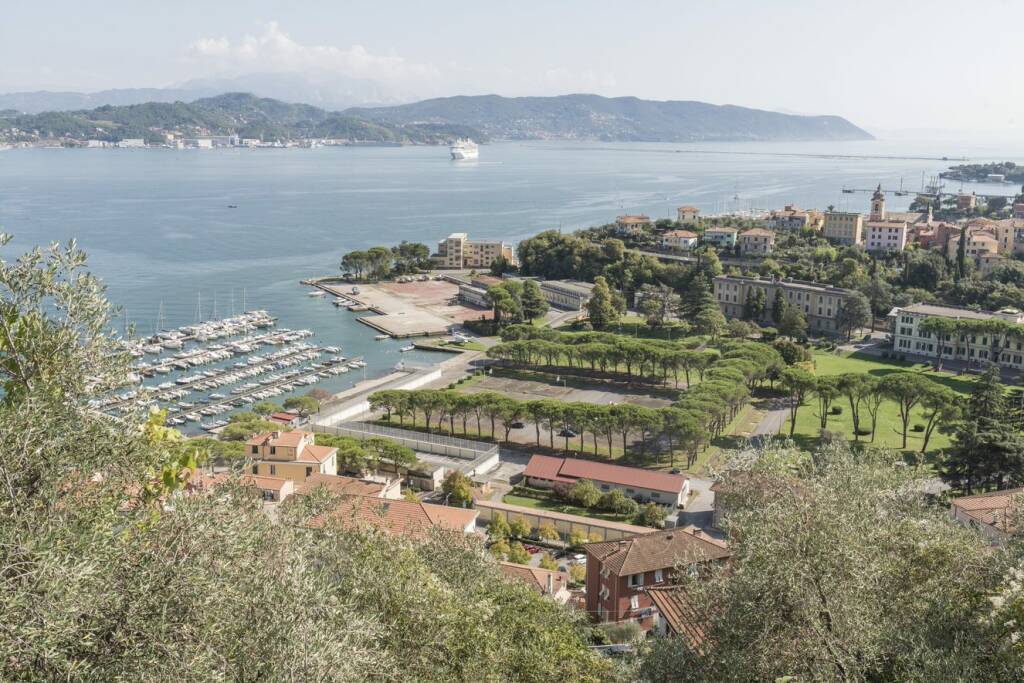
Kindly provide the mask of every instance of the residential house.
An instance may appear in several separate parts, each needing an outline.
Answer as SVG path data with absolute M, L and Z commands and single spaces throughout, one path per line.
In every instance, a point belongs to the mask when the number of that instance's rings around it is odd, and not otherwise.
M 734 249 L 737 243 L 738 233 L 738 228 L 727 227 L 710 227 L 705 230 L 703 237 L 703 243 L 712 245 L 721 250 L 728 249 Z
M 582 479 L 590 480 L 601 491 L 621 490 L 626 496 L 642 502 L 655 502 L 673 509 L 684 505 L 690 490 L 690 482 L 686 476 L 666 473 L 641 468 L 621 466 L 575 458 L 563 458 L 541 455 L 533 455 L 523 473 L 528 484 L 540 488 L 552 488 L 557 485 L 570 486 Z
M 859 244 L 863 238 L 863 215 L 855 212 L 825 212 L 824 217 L 823 237 L 836 244 L 845 246 Z
M 602 623 L 637 622 L 644 631 L 654 627 L 659 612 L 649 593 L 649 588 L 667 586 L 677 566 L 681 565 L 696 573 L 728 559 L 730 554 L 726 543 L 694 527 L 667 530 L 621 540 L 586 544 L 584 548 L 587 557 L 586 604 L 588 614 L 597 621 Z
M 550 598 L 560 604 L 565 604 L 570 599 L 571 595 L 569 588 L 569 579 L 566 572 L 556 571 L 508 562 L 500 562 L 499 566 L 503 574 L 507 577 L 524 583 L 542 595 Z
M 701 618 L 688 599 L 685 589 L 681 586 L 655 586 L 644 589 L 655 609 L 653 632 L 662 637 L 684 637 L 692 649 L 699 650 L 705 638 L 705 629 Z
M 421 539 L 427 538 L 433 528 L 470 534 L 476 532 L 477 510 L 407 501 L 403 499 L 393 500 L 361 495 L 343 496 L 334 508 L 312 519 L 309 524 L 314 529 L 337 523 L 346 528 L 366 527 L 378 529 L 393 535 L 399 534 Z
M 811 333 L 834 335 L 841 332 L 836 320 L 838 313 L 846 298 L 854 294 L 852 290 L 811 282 L 788 279 L 763 279 L 752 277 L 722 275 L 714 278 L 714 295 L 724 315 L 729 319 L 745 318 L 744 306 L 753 289 L 764 290 L 766 307 L 756 318 L 757 322 L 766 324 L 777 323 L 771 319 L 771 310 L 777 291 L 781 291 L 789 306 L 795 306 L 804 313 Z
M 1019 338 L 1008 335 L 995 335 L 985 332 L 958 334 L 948 334 L 939 339 L 932 333 L 921 329 L 921 323 L 928 318 L 940 317 L 955 321 L 981 322 L 996 319 L 1015 325 L 1024 324 L 1024 313 L 1011 308 L 993 312 L 977 311 L 965 308 L 932 304 L 916 303 L 909 306 L 893 308 L 888 315 L 890 322 L 890 335 L 894 350 L 905 354 L 921 356 L 928 360 L 943 358 L 970 363 L 975 362 L 983 363 L 994 362 L 1003 367 L 1014 369 L 1024 369 L 1024 345 Z
M 624 215 L 616 217 L 616 233 L 623 236 L 636 236 L 643 233 L 652 226 L 652 221 L 648 216 L 641 214 L 637 215 Z
M 460 232 L 451 234 L 444 239 L 438 242 L 437 252 L 431 256 L 432 261 L 440 268 L 462 269 L 471 268 L 489 268 L 500 257 L 510 264 L 515 265 L 517 261 L 512 246 L 502 241 L 487 240 L 483 241 L 474 241 L 469 239 L 467 233 Z
M 950 513 L 953 519 L 968 527 L 975 529 L 994 542 L 1002 542 L 1020 530 L 1021 514 L 1024 514 L 1024 488 L 1015 488 L 974 495 L 955 498 L 950 503 Z
M 364 479 L 339 475 L 321 474 L 314 473 L 310 476 L 294 490 L 296 495 L 308 495 L 320 487 L 324 487 L 334 495 L 356 495 L 394 500 L 402 498 L 401 489 L 401 480 L 396 478 Z
M 957 210 L 973 210 L 977 208 L 977 195 L 973 192 L 969 194 L 961 193 L 957 195 Z
M 754 228 L 745 231 L 739 234 L 738 241 L 740 248 L 740 254 L 743 256 L 764 256 L 771 253 L 773 249 L 775 240 L 775 233 L 771 230 L 760 228 Z
M 689 251 L 696 247 L 698 242 L 699 237 L 696 233 L 686 230 L 671 230 L 662 234 L 660 238 L 660 244 L 663 248 L 678 251 Z
M 282 502 L 293 494 L 295 485 L 292 480 L 279 477 L 248 475 L 244 475 L 239 479 L 242 486 L 251 486 L 259 490 L 262 498 L 268 502 Z
M 1012 217 L 1015 219 L 1024 219 L 1024 202 L 1015 202 L 1012 207 Z
M 687 205 L 688 206 L 682 206 L 677 208 L 677 222 L 681 225 L 696 225 L 699 221 L 699 209 L 695 207 Z
M 273 412 L 267 417 L 268 421 L 274 422 L 284 426 L 292 428 L 297 427 L 305 421 L 303 417 L 295 413 L 285 412 Z
M 801 230 L 805 228 L 821 229 L 824 219 L 820 212 L 812 210 L 804 210 L 793 204 L 788 204 L 781 210 L 772 210 L 765 220 L 765 225 L 769 228 L 777 230 Z
M 314 433 L 296 430 L 288 432 L 276 431 L 258 435 L 246 441 L 246 453 L 252 462 L 252 475 L 268 477 L 280 477 L 302 483 L 313 474 L 337 474 L 337 448 L 315 445 Z

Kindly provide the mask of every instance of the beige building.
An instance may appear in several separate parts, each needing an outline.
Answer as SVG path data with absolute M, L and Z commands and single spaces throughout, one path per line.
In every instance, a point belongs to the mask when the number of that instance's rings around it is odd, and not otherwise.
M 640 214 L 638 215 L 624 215 L 616 217 L 616 232 L 622 235 L 636 235 L 641 233 L 652 226 L 652 220 L 646 215 Z
M 971 194 L 962 193 L 957 196 L 957 208 L 960 210 L 972 210 L 977 208 L 977 199 L 976 194 L 972 192 Z
M 682 206 L 677 208 L 677 222 L 681 225 L 694 225 L 698 223 L 700 210 L 692 206 Z
M 863 215 L 855 212 L 825 212 L 824 220 L 823 236 L 835 244 L 847 246 L 861 243 L 863 238 Z
M 685 230 L 671 230 L 662 234 L 660 240 L 660 244 L 663 248 L 678 251 L 689 251 L 696 247 L 699 237 L 696 233 Z
M 844 301 L 854 291 L 817 283 L 793 280 L 763 279 L 739 276 L 722 275 L 714 278 L 714 295 L 724 315 L 729 319 L 744 318 L 744 305 L 753 289 L 763 290 L 765 294 L 765 309 L 756 321 L 763 323 L 772 323 L 771 310 L 777 291 L 781 290 L 789 306 L 795 307 L 804 312 L 810 333 L 825 334 L 837 334 L 841 332 L 836 321 L 837 314 Z
M 511 245 L 501 241 L 473 241 L 468 239 L 467 233 L 453 233 L 438 243 L 437 252 L 430 257 L 439 268 L 463 269 L 468 268 L 489 268 L 498 257 L 503 257 L 509 263 L 513 265 L 517 263 L 514 251 Z
M 313 474 L 337 474 L 337 449 L 329 447 L 315 445 L 313 433 L 296 430 L 289 432 L 271 432 L 258 435 L 246 441 L 246 453 L 252 462 L 252 475 L 263 477 L 276 477 L 302 483 Z
M 769 228 L 781 230 L 800 230 L 806 228 L 818 230 L 822 228 L 824 219 L 822 214 L 815 210 L 804 210 L 794 204 L 784 205 L 782 210 L 772 210 L 764 221 Z
M 909 231 L 909 225 L 906 221 L 890 220 L 869 220 L 864 225 L 864 246 L 867 251 L 884 252 L 902 252 L 906 247 Z
M 775 240 L 775 233 L 770 230 L 762 228 L 753 228 L 739 234 L 738 240 L 741 256 L 763 256 L 771 253 L 773 249 Z
M 564 310 L 577 311 L 582 311 L 589 301 L 594 285 L 591 283 L 575 281 L 547 280 L 540 283 L 540 288 L 543 296 L 550 306 Z

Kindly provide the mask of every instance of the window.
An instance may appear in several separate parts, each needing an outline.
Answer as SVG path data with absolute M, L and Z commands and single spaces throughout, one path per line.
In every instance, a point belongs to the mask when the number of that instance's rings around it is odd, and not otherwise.
M 650 496 L 652 497 L 650 498 L 660 498 L 660 493 L 658 492 L 651 492 Z
M 654 572 L 654 579 L 655 583 L 661 583 L 664 579 L 663 570 L 659 569 Z
M 643 573 L 633 574 L 628 577 L 628 584 L 630 588 L 641 587 L 643 584 Z
M 635 493 L 634 489 L 630 488 L 626 488 L 626 493 L 631 494 Z
M 258 467 L 257 465 L 253 465 L 252 468 L 252 474 L 254 475 L 258 475 Z
M 309 477 L 312 473 L 313 468 L 308 466 L 305 469 L 306 478 L 307 477 Z
M 272 476 L 276 475 L 276 466 L 274 465 L 270 465 L 270 475 Z
M 258 452 L 258 446 L 254 445 L 252 446 L 251 447 L 251 453 L 253 454 L 257 454 Z
M 602 491 L 608 491 L 609 489 L 609 485 L 607 484 L 602 484 L 601 483 L 600 488 Z
M 276 453 L 276 447 L 272 446 L 271 446 L 270 450 L 270 454 L 273 455 L 277 454 Z
M 630 599 L 630 610 L 639 610 L 639 595 L 633 595 Z

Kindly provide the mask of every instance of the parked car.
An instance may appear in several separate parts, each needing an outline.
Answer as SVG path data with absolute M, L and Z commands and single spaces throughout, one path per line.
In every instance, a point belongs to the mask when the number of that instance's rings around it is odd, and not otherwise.
M 585 562 L 586 560 L 586 554 L 582 553 L 577 553 L 572 555 L 572 559 L 577 562 Z
M 579 435 L 571 429 L 563 429 L 557 433 L 559 437 L 573 438 Z
M 525 545 L 524 547 L 527 551 L 528 553 L 533 554 L 539 553 L 541 549 L 537 546 L 533 545 Z
M 510 423 L 509 427 L 513 429 L 520 429 L 525 427 L 525 423 L 521 421 L 517 421 Z

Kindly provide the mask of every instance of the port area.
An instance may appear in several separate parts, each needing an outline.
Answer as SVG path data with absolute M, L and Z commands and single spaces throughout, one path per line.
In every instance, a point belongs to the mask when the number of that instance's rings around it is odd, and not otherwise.
M 367 311 L 372 314 L 358 317 L 359 322 L 394 338 L 444 335 L 467 320 L 491 317 L 490 311 L 458 304 L 458 285 L 446 280 L 435 279 L 409 282 L 386 282 L 352 285 L 333 278 L 315 278 L 301 283 L 319 288 L 335 299 L 333 303 L 353 311 Z

